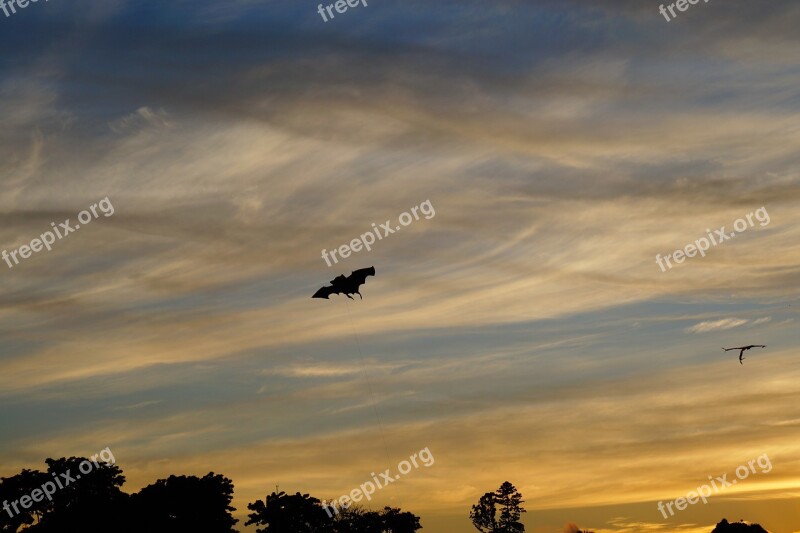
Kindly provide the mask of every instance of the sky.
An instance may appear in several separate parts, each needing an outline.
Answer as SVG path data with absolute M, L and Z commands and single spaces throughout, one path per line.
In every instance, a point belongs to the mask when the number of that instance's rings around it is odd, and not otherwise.
M 473 530 L 467 515 L 480 496 L 508 480 L 524 495 L 526 532 L 561 533 L 569 522 L 600 533 L 709 532 L 719 520 L 759 522 L 772 533 L 800 532 L 800 367 L 797 363 L 800 201 L 800 5 L 789 0 L 700 2 L 668 22 L 653 0 L 370 1 L 324 22 L 314 2 L 274 0 L 50 0 L 0 16 L 0 246 L 9 253 L 101 201 L 113 206 L 41 251 L 0 266 L 0 477 L 43 466 L 45 457 L 89 456 L 109 446 L 127 478 L 128 493 L 173 474 L 221 473 L 233 480 L 239 529 L 246 532 L 247 504 L 276 489 L 334 499 L 426 448 L 434 458 L 376 493 L 370 507 L 399 506 L 420 516 L 425 533 L 460 533 Z M 764 455 L 772 465 L 665 520 L 657 507 Z M 337 248 L 427 201 L 433 212 L 328 267 L 321 252 Z M 353 302 L 338 294 L 325 301 L 309 296 L 336 276 L 373 265 L 376 271 Z M 734 236 L 666 269 L 655 261 L 724 227 L 726 235 L 749 214 L 752 222 Z M 764 343 L 744 355 L 719 348 Z

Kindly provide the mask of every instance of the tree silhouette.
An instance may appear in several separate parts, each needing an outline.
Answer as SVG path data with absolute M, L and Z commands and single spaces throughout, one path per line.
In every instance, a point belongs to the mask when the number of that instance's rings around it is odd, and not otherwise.
M 45 460 L 47 472 L 23 469 L 18 475 L 0 479 L 0 533 L 174 533 L 239 533 L 233 528 L 238 521 L 232 515 L 233 484 L 230 479 L 212 472 L 202 477 L 172 475 L 145 487 L 135 494 L 129 495 L 120 490 L 126 479 L 117 464 L 98 463 L 78 457 Z M 337 513 L 328 514 L 319 499 L 300 493 L 292 495 L 274 492 L 261 501 L 247 504 L 251 512 L 247 525 L 263 526 L 257 533 L 414 533 L 422 528 L 419 517 L 398 508 L 385 507 L 380 511 L 371 511 L 355 506 L 339 509 Z
M 282 491 L 278 493 L 274 492 L 266 496 L 266 501 L 261 500 L 248 504 L 248 509 L 254 512 L 248 515 L 249 519 L 245 525 L 267 526 L 262 529 L 257 529 L 257 533 L 317 533 L 331 531 L 332 520 L 324 510 L 319 499 L 303 494 L 288 495 Z
M 478 504 L 472 507 L 470 518 L 475 528 L 482 532 L 490 533 L 511 533 L 524 532 L 524 525 L 519 522 L 520 517 L 526 510 L 521 507 L 522 496 L 510 482 L 506 481 L 494 492 L 485 493 L 480 499 Z M 498 506 L 500 513 L 497 521 Z
M 132 497 L 131 505 L 133 514 L 136 518 L 137 531 L 146 531 L 150 533 L 172 533 L 178 531 L 202 531 L 206 533 L 235 533 L 233 526 L 239 521 L 232 517 L 230 513 L 236 509 L 230 506 L 233 496 L 234 488 L 230 479 L 212 472 L 201 478 L 194 476 L 170 476 L 146 487 Z
M 743 522 L 733 523 L 729 523 L 725 518 L 722 521 L 718 523 L 712 533 L 769 533 L 758 524 L 747 524 Z
M 20 513 L 17 513 L 12 505 L 13 502 L 18 502 L 22 497 L 30 495 L 35 489 L 39 489 L 45 482 L 50 480 L 49 476 L 37 470 L 24 469 L 18 474 L 8 478 L 0 478 L 0 505 L 4 505 L 0 512 L 0 533 L 14 533 L 23 526 L 29 526 L 39 522 L 46 509 L 48 501 L 44 500 L 40 502 L 31 502 L 31 507 L 26 509 L 18 503 L 16 509 Z
M 56 459 L 48 458 L 45 462 L 48 467 L 47 474 L 43 475 L 35 489 L 40 489 L 45 482 L 62 484 L 52 493 L 52 501 L 45 498 L 34 511 L 39 514 L 38 522 L 27 530 L 33 533 L 58 533 L 68 531 L 80 531 L 84 533 L 104 533 L 125 514 L 128 496 L 119 489 L 126 482 L 121 469 L 113 464 L 99 463 L 95 465 L 85 458 L 77 457 Z M 81 471 L 81 464 L 91 464 L 91 469 L 87 474 Z
M 413 533 L 422 528 L 419 522 L 419 517 L 409 512 L 403 512 L 398 508 L 385 507 L 381 512 L 367 511 L 358 506 L 352 506 L 342 510 L 333 517 L 332 532 L 337 533 Z
M 383 530 L 387 533 L 413 533 L 423 527 L 420 524 L 420 518 L 409 512 L 403 512 L 398 508 L 393 508 L 386 506 L 381 514 L 381 518 Z
M 131 497 L 119 488 L 126 482 L 121 470 L 116 464 L 92 463 L 87 459 L 76 457 L 45 460 L 49 470 L 45 473 L 34 470 L 23 470 L 15 476 L 0 479 L 0 533 L 16 533 L 21 530 L 27 533 L 130 533 L 176 533 L 191 532 L 216 533 L 238 533 L 231 527 L 238 521 L 231 516 L 233 488 L 231 481 L 223 476 L 210 473 L 202 478 L 182 476 L 159 480 Z M 7 503 L 8 511 L 2 508 L 2 501 Z
M 247 505 L 252 512 L 246 525 L 267 526 L 262 529 L 257 529 L 257 533 L 413 533 L 422 528 L 418 517 L 409 512 L 404 512 L 397 508 L 386 507 L 380 512 L 368 511 L 359 506 L 352 505 L 346 508 L 337 508 L 337 512 L 327 512 L 319 499 L 298 492 L 293 495 L 273 492 L 266 497 L 266 501 L 259 500 Z
M 339 509 L 337 513 L 333 515 L 330 530 L 339 533 L 355 533 L 362 532 L 377 533 L 381 530 L 376 529 L 377 513 L 367 511 L 360 507 L 355 505 Z
M 495 531 L 496 523 L 496 510 L 493 492 L 486 492 L 480 499 L 478 504 L 473 506 L 470 514 L 470 518 L 475 528 L 482 532 L 490 532 Z

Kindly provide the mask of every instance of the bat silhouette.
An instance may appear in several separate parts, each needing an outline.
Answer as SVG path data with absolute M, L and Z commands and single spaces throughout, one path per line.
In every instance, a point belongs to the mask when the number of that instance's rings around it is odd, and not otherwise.
M 723 347 L 722 349 L 725 351 L 737 350 L 741 350 L 739 357 L 740 364 L 744 364 L 743 363 L 744 356 L 743 355 L 745 351 L 755 347 L 765 348 L 767 345 L 749 345 L 747 346 L 735 347 L 727 349 Z
M 343 294 L 352 300 L 352 294 L 358 294 L 363 299 L 360 292 L 360 285 L 365 284 L 367 276 L 375 276 L 375 268 L 374 267 L 365 268 L 353 271 L 349 276 L 340 275 L 330 281 L 331 285 L 320 288 L 311 298 L 320 298 L 329 299 L 330 294 Z

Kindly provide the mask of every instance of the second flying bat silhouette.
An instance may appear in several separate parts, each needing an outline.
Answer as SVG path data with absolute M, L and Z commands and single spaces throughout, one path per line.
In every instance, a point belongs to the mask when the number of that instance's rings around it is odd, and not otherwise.
M 365 284 L 367 276 L 375 276 L 375 271 L 374 267 L 355 270 L 348 276 L 341 275 L 330 281 L 331 285 L 320 288 L 311 298 L 320 298 L 329 299 L 330 294 L 343 294 L 352 300 L 352 294 L 357 294 L 363 299 L 360 293 L 360 285 Z
M 741 350 L 739 358 L 740 364 L 743 364 L 742 360 L 743 362 L 744 356 L 743 358 L 744 351 L 748 350 L 755 347 L 759 347 L 763 348 L 767 346 L 765 345 L 747 345 L 749 346 L 738 347 L 728 348 L 730 349 L 721 348 L 725 351 L 736 350 Z

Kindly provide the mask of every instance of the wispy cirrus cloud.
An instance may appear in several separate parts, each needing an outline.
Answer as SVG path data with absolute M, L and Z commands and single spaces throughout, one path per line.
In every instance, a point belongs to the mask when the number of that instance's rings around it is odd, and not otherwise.
M 138 108 L 135 112 L 108 123 L 108 127 L 115 133 L 122 133 L 134 129 L 143 129 L 147 127 L 166 127 L 171 124 L 168 113 L 163 109 L 154 110 L 146 106 Z
M 705 321 L 694 325 L 686 329 L 687 332 L 698 333 L 705 333 L 718 330 L 723 330 L 732 329 L 747 324 L 749 320 L 736 318 L 727 318 L 714 321 Z
M 768 316 L 753 320 L 749 319 L 733 318 L 726 318 L 717 320 L 703 321 L 685 329 L 685 331 L 692 333 L 706 333 L 714 331 L 718 331 L 732 329 L 749 324 L 754 326 L 768 323 L 773 319 Z

